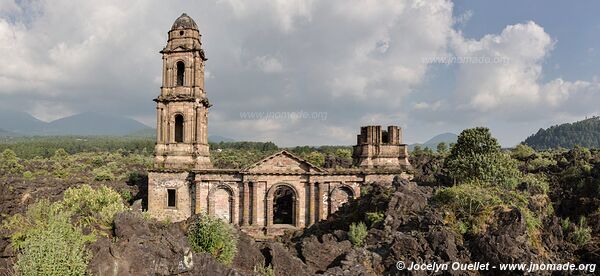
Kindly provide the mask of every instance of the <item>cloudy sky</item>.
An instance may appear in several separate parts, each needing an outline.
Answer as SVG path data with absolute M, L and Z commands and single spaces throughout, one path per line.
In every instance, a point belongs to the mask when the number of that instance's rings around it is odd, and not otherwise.
M 20 109 L 46 121 L 86 111 L 120 114 L 154 126 L 155 106 L 151 100 L 159 94 L 162 60 L 158 52 L 166 43 L 167 30 L 183 11 L 193 17 L 199 26 L 208 59 L 206 89 L 212 105 L 209 120 L 209 133 L 241 140 L 273 141 L 280 145 L 353 144 L 360 125 L 373 124 L 403 126 L 405 143 L 422 142 L 439 133 L 460 131 L 466 127 L 487 125 L 506 147 L 514 145 L 542 127 L 600 114 L 600 32 L 599 1 L 506 0 L 502 1 L 394 0 L 254 0 L 166 1 L 133 0 L 95 1 L 50 0 L 30 1 L 0 0 L 0 109 Z M 277 118 L 259 120 L 242 118 L 244 112 L 263 112 Z

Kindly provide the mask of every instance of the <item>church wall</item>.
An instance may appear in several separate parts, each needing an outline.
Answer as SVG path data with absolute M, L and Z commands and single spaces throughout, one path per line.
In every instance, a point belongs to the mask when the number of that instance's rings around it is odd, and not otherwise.
M 189 189 L 189 182 L 187 181 L 188 173 L 186 172 L 177 173 L 169 172 L 149 172 L 148 177 L 149 181 L 148 186 L 148 210 L 151 216 L 159 220 L 169 220 L 174 222 L 184 220 L 191 216 L 191 203 Z M 168 193 L 168 189 L 174 189 L 176 192 L 176 199 L 175 197 L 176 207 L 167 207 Z

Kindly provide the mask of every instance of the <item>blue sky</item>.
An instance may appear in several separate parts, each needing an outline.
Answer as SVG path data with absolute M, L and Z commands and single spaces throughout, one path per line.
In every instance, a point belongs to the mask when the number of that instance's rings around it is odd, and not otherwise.
M 600 8 L 600 2 L 591 0 L 575 1 L 535 0 L 518 1 L 514 0 L 500 1 L 480 0 L 482 1 L 455 1 L 455 14 L 461 14 L 468 10 L 474 11 L 470 21 L 462 29 L 467 37 L 476 38 L 491 32 L 498 32 L 508 25 L 520 22 L 533 21 L 540 25 L 557 41 L 555 48 L 544 64 L 546 70 L 544 75 L 546 80 L 559 77 L 570 79 L 591 79 L 600 73 L 600 23 L 598 12 Z
M 184 11 L 193 17 L 199 26 L 208 60 L 206 66 L 206 88 L 212 107 L 209 114 L 209 133 L 239 140 L 271 141 L 284 146 L 302 145 L 353 144 L 361 124 L 401 125 L 406 143 L 422 142 L 439 133 L 454 132 L 473 126 L 488 126 L 504 146 L 515 145 L 540 128 L 600 114 L 600 79 L 600 18 L 596 14 L 600 9 L 599 1 L 542 1 L 358 0 L 228 0 L 182 1 L 134 0 L 130 1 L 0 0 L 0 50 L 6 53 L 0 73 L 0 109 L 20 109 L 46 121 L 86 111 L 104 112 L 131 117 L 153 127 L 155 118 L 153 98 L 158 96 L 162 66 L 159 51 L 166 43 L 166 34 L 173 21 Z M 431 59 L 474 58 L 497 59 L 503 63 L 471 61 L 436 65 Z M 291 116 L 260 120 L 242 118 L 244 112 L 287 114 Z M 302 113 L 327 114 L 316 119 L 297 117 Z

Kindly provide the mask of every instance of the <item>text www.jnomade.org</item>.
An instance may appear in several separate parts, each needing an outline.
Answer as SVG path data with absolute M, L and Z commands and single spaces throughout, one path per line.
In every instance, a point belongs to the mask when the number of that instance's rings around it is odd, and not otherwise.
M 438 263 L 434 262 L 430 263 L 409 263 L 407 266 L 404 262 L 400 261 L 396 263 L 396 268 L 399 270 L 416 271 L 431 271 L 435 272 L 444 271 L 487 271 L 491 270 L 510 271 L 523 271 L 527 272 L 550 271 L 578 271 L 594 273 L 595 272 L 596 264 L 582 264 L 564 263 L 560 264 L 540 263 L 516 263 L 492 265 L 489 263 L 474 262 L 476 263 L 462 263 L 458 262 L 446 263 Z

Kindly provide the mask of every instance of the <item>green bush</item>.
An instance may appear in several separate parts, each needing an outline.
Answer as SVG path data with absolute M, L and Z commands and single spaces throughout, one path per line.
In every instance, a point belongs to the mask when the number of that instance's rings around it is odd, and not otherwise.
M 94 176 L 94 180 L 99 181 L 110 181 L 115 180 L 115 176 L 114 175 L 110 169 L 106 167 L 101 167 L 93 170 L 92 173 Z
M 530 171 L 534 171 L 543 169 L 548 168 L 548 167 L 557 165 L 557 163 L 555 160 L 542 157 L 538 157 L 538 158 L 531 160 L 527 165 L 527 169 Z
M 367 222 L 369 223 L 369 227 L 373 227 L 376 224 L 384 220 L 385 216 L 382 212 L 368 212 L 364 215 L 366 215 Z
M 11 217 L 3 223 L 3 227 L 11 232 L 10 238 L 12 246 L 17 252 L 17 259 L 14 270 L 20 275 L 84 275 L 91 255 L 85 248 L 86 244 L 94 241 L 94 237 L 90 235 L 84 235 L 80 228 L 71 224 L 71 212 L 64 210 L 60 203 L 51 203 L 46 200 L 42 200 L 29 206 L 24 216 L 19 214 Z
M 120 193 L 120 194 L 122 198 L 125 202 L 131 202 L 133 198 L 132 192 L 126 189 L 123 189 Z
M 0 175 L 18 174 L 22 173 L 24 169 L 23 165 L 20 164 L 20 160 L 15 153 L 15 152 L 9 149 L 5 149 L 0 156 Z
M 523 144 L 519 144 L 512 150 L 511 155 L 515 159 L 523 161 L 528 159 L 534 155 L 536 151 L 532 148 L 528 146 Z
M 75 215 L 79 217 L 82 224 L 85 225 L 90 225 L 94 223 L 98 223 L 106 227 L 111 227 L 115 215 L 118 213 L 126 210 L 123 200 L 120 194 L 108 187 L 102 185 L 99 189 L 94 189 L 88 185 L 84 185 L 77 188 L 69 188 L 65 193 L 62 203 L 67 210 L 71 211 Z
M 445 167 L 448 169 L 449 175 L 455 182 L 459 183 L 477 180 L 512 189 L 516 186 L 518 179 L 521 175 L 517 168 L 517 161 L 501 151 L 500 145 L 487 128 L 479 127 L 465 130 L 459 135 L 457 142 L 452 148 L 448 157 L 445 161 Z
M 591 228 L 587 225 L 586 218 L 582 216 L 583 217 L 580 217 L 579 223 L 569 235 L 569 239 L 574 243 L 580 246 L 587 244 L 591 239 L 592 237 L 592 232 Z
M 562 227 L 563 233 L 566 233 L 569 229 L 571 222 L 570 224 L 570 220 L 568 217 L 566 218 L 561 221 L 561 225 Z
M 205 214 L 200 214 L 195 220 L 188 230 L 188 239 L 193 251 L 198 252 L 205 252 L 212 255 L 223 264 L 231 264 L 237 251 L 237 240 L 238 238 L 234 228 L 228 223 L 220 219 L 209 216 Z
M 349 239 L 354 246 L 361 247 L 365 242 L 368 233 L 367 230 L 365 223 L 361 222 L 357 223 L 359 224 L 353 223 L 350 225 L 348 235 Z
M 265 264 L 261 263 L 262 264 L 255 265 L 254 268 L 254 272 L 262 276 L 275 276 L 275 273 L 273 268 L 271 265 L 265 266 Z
M 491 191 L 494 188 L 487 188 L 476 182 L 471 182 L 439 190 L 434 196 L 434 201 L 442 206 L 446 209 L 452 211 L 458 220 L 463 223 L 461 231 L 476 233 L 478 231 L 494 208 L 502 203 L 502 200 L 498 197 L 496 193 Z
M 525 174 L 522 181 L 525 186 L 526 190 L 532 195 L 539 194 L 546 194 L 548 193 L 550 189 L 549 184 L 544 176 L 543 175 Z
M 22 176 L 24 180 L 29 180 L 33 179 L 33 173 L 30 171 L 27 171 L 23 172 Z

